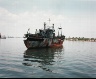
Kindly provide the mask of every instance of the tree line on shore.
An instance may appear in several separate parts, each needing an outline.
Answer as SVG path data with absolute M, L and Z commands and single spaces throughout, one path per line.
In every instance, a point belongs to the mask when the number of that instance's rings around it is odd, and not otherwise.
M 74 41 L 89 41 L 96 42 L 96 38 L 90 38 L 78 37 L 67 37 L 69 38 L 65 38 L 65 40 Z

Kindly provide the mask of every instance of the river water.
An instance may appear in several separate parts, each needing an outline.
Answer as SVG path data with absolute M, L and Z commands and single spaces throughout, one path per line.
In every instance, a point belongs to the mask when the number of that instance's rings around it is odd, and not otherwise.
M 8 38 L 6 39 L 0 39 L 0 78 L 96 78 L 96 42 L 92 42 L 68 41 L 64 41 L 63 47 L 57 48 L 49 48 L 35 49 L 27 50 L 23 42 L 23 38 Z

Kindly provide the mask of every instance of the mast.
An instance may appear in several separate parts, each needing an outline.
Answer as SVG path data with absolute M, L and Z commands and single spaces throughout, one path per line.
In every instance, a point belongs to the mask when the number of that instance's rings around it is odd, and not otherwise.
M 50 20 L 51 22 L 50 17 L 48 21 L 49 21 L 49 25 L 50 24 Z
M 44 21 L 44 31 L 46 28 L 46 23 Z
M 62 35 L 62 30 L 61 25 L 58 29 L 58 37 L 59 35 L 59 31 L 61 31 L 61 37 Z
M 58 37 L 59 35 L 59 29 L 58 31 Z
M 1 37 L 1 32 L 0 34 L 0 39 Z

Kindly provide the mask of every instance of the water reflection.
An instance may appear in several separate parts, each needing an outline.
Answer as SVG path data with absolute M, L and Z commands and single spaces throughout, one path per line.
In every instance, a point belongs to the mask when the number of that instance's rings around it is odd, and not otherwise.
M 49 48 L 35 49 L 29 49 L 24 52 L 24 61 L 23 65 L 28 66 L 40 67 L 41 68 L 44 70 L 48 71 L 52 71 L 45 66 L 48 66 L 53 65 L 55 61 L 54 58 L 57 54 L 58 57 L 63 50 L 64 50 L 63 47 L 64 46 L 57 48 Z

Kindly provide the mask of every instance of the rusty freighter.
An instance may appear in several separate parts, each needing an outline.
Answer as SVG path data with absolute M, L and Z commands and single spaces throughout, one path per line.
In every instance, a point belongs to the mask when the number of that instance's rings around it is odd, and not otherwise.
M 50 25 L 52 26 L 47 26 L 47 25 L 44 21 L 44 28 L 43 29 L 39 29 L 38 32 L 36 28 L 36 32 L 33 34 L 28 31 L 30 30 L 29 28 L 26 34 L 24 34 L 25 41 L 24 39 L 24 43 L 25 45 L 28 49 L 35 48 L 44 48 L 44 47 L 48 48 L 51 47 L 49 48 L 56 47 L 61 47 L 63 44 L 65 37 L 66 36 L 62 35 L 62 29 L 60 26 L 58 29 L 58 34 L 56 37 L 54 26 L 54 24 Z

